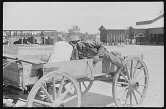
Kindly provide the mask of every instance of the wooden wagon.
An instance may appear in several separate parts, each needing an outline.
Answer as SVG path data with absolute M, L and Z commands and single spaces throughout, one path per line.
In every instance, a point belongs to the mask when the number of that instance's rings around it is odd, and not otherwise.
M 146 65 L 141 57 L 135 56 L 128 56 L 124 57 L 124 66 L 115 72 L 114 76 L 112 78 L 112 73 L 102 73 L 102 63 L 103 59 L 94 65 L 93 58 L 89 59 L 73 60 L 65 62 L 58 62 L 50 64 L 41 60 L 42 57 L 48 57 L 51 52 L 52 48 L 51 46 L 20 46 L 11 47 L 7 46 L 4 46 L 3 55 L 3 81 L 5 86 L 11 85 L 25 91 L 28 90 L 28 86 L 33 86 L 28 93 L 28 96 L 26 101 L 28 107 L 56 107 L 63 106 L 82 107 L 82 97 L 91 87 L 94 81 L 97 80 L 108 82 L 112 87 L 112 95 L 116 106 L 134 106 L 140 104 L 143 100 L 146 94 L 146 90 L 148 86 L 148 73 Z M 40 70 L 42 73 L 42 77 L 37 76 Z

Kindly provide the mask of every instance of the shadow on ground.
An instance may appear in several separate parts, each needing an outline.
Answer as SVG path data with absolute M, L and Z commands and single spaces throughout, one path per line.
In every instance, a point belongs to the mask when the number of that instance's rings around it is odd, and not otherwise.
M 100 94 L 89 92 L 86 93 L 86 94 L 82 96 L 82 106 L 80 107 L 104 107 L 109 105 L 109 107 L 114 106 L 114 102 L 112 96 L 108 96 Z M 27 95 L 21 94 L 20 95 L 20 91 L 15 89 L 14 91 L 13 88 L 9 87 L 5 90 L 4 91 L 3 95 L 5 95 L 3 96 L 8 95 L 5 97 L 10 98 L 17 100 L 19 98 L 26 99 Z
M 113 97 L 109 96 L 107 96 L 99 94 L 89 92 L 83 96 L 82 105 L 82 107 L 104 107 L 110 105 L 110 106 L 114 106 L 114 104 Z

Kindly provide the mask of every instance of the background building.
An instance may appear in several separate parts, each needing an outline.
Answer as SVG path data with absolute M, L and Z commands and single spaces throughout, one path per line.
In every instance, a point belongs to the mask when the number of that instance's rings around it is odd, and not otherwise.
M 61 32 L 54 30 L 3 30 L 3 44 L 8 44 L 6 43 L 15 44 L 34 44 L 49 45 L 53 45 L 55 42 L 63 40 L 70 41 L 73 37 L 77 37 L 80 40 L 98 40 L 97 38 L 98 34 L 88 34 L 87 32 L 85 33 L 81 33 L 79 27 L 77 26 L 73 26 L 72 28 L 67 31 L 69 32 L 59 31 Z
M 16 40 L 17 42 L 17 44 L 23 44 L 25 39 L 32 44 L 38 43 L 39 44 L 53 44 L 54 41 L 56 41 L 58 36 L 57 35 L 57 31 L 55 30 L 3 30 L 3 35 L 4 39 L 8 39 L 8 40 L 12 45 Z
M 136 22 L 136 25 L 134 29 L 135 33 L 136 43 L 139 44 L 148 45 L 146 44 L 151 45 L 163 45 L 164 43 L 164 14 L 161 15 L 151 20 Z
M 128 30 L 126 29 L 107 29 L 103 26 L 102 26 L 99 28 L 100 32 L 100 41 L 107 45 L 115 45 L 119 44 L 126 43 L 127 39 L 129 38 L 128 35 Z

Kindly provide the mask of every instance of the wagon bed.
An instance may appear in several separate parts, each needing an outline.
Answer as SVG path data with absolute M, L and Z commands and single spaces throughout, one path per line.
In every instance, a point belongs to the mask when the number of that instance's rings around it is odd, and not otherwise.
M 52 51 L 53 47 L 54 46 L 46 45 L 11 45 L 7 46 L 9 45 L 4 45 L 3 48 L 3 54 L 4 58 L 6 55 L 6 57 L 17 58 L 17 59 L 26 61 L 31 62 L 35 64 L 38 64 L 43 63 L 42 58 L 45 57 L 43 58 L 48 58 Z

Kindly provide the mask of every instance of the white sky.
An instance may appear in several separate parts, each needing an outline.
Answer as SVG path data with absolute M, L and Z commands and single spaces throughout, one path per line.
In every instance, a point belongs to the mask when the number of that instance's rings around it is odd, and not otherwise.
M 161 11 L 163 12 L 164 10 L 164 6 L 163 2 L 5 2 L 3 6 L 3 29 L 7 30 L 8 29 L 20 29 L 31 30 L 36 29 L 38 30 L 43 29 L 41 30 L 47 29 L 51 30 L 54 29 L 58 31 L 66 31 L 74 25 L 78 25 L 80 27 L 80 31 L 83 32 L 95 33 L 98 32 L 98 28 L 102 25 L 107 28 L 126 28 L 129 26 L 133 26 L 135 25 L 137 21 L 147 20 L 151 20 L 155 17 L 159 16 Z

